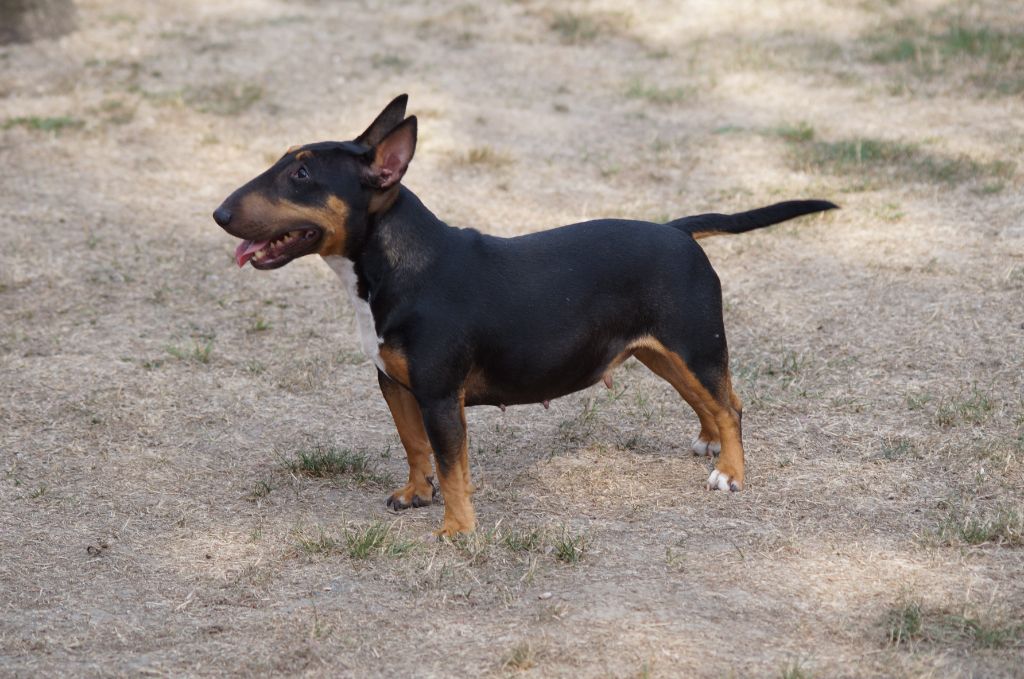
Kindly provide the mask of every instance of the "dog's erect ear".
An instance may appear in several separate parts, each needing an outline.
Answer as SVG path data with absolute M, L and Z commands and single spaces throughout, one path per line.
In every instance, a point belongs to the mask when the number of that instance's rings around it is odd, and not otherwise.
M 404 120 L 408 98 L 408 94 L 402 94 L 390 102 L 371 124 L 355 141 L 370 147 L 377 146 L 386 135 Z
M 417 119 L 412 115 L 388 133 L 371 151 L 372 161 L 367 169 L 367 180 L 370 185 L 380 190 L 388 189 L 398 183 L 403 177 L 414 154 L 417 136 Z

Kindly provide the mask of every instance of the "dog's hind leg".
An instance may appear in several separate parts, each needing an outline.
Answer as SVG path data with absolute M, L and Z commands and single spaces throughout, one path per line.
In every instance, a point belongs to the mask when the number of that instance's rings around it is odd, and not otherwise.
M 687 397 L 687 393 L 679 393 L 687 401 L 697 414 L 701 424 L 701 430 L 697 438 L 692 442 L 691 449 L 694 455 L 712 457 L 718 455 L 721 451 L 721 440 L 719 430 L 713 416 L 703 405 L 700 401 L 694 401 Z
M 697 438 L 692 442 L 691 449 L 695 455 L 711 457 L 719 454 L 721 450 L 721 442 L 719 430 L 712 410 L 696 395 L 694 391 L 685 385 L 677 369 L 659 352 L 650 348 L 635 350 L 634 355 L 651 370 L 674 386 L 679 394 L 693 409 L 699 418 L 701 429 Z
M 402 444 L 406 452 L 409 466 L 409 482 L 404 486 L 394 491 L 387 500 L 387 506 L 396 510 L 430 505 L 436 492 L 432 475 L 432 448 L 424 427 L 422 415 L 416 400 L 412 393 L 379 370 L 378 379 L 383 394 L 394 419 Z
M 744 459 L 741 430 L 741 402 L 733 391 L 727 365 L 726 352 L 722 351 L 720 365 L 709 366 L 698 375 L 679 354 L 669 349 L 657 340 L 649 339 L 634 349 L 634 355 L 654 372 L 671 384 L 696 412 L 701 422 L 701 433 L 694 445 L 695 452 L 711 454 L 716 443 L 722 453 L 707 483 L 708 489 L 735 490 L 742 489 L 744 474 Z M 703 451 L 698 447 L 707 442 Z

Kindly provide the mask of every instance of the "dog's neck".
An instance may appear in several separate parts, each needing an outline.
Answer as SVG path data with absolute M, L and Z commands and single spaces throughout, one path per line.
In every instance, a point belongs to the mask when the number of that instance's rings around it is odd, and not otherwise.
M 351 274 L 355 275 L 355 290 L 361 300 L 370 301 L 390 283 L 406 280 L 416 276 L 429 267 L 443 252 L 445 239 L 455 230 L 439 219 L 408 189 L 402 186 L 387 208 L 368 217 L 365 235 L 359 239 L 358 249 L 343 256 L 323 257 L 348 287 L 352 285 Z
M 365 244 L 354 260 L 371 287 L 387 278 L 397 275 L 404 276 L 414 275 L 424 270 L 441 254 L 445 237 L 452 229 L 438 218 L 408 189 L 401 187 L 397 196 L 387 209 L 370 217 L 368 221 L 368 232 Z
M 338 255 L 323 257 L 325 261 L 342 281 L 352 305 L 363 351 L 381 371 L 386 371 L 379 350 L 383 340 L 378 333 L 379 320 L 386 317 L 392 305 L 387 299 L 391 290 L 392 299 L 406 295 L 403 283 L 417 276 L 442 254 L 445 237 L 454 230 L 438 219 L 409 191 L 403 188 L 389 208 L 369 220 L 367 235 L 360 250 L 352 257 Z

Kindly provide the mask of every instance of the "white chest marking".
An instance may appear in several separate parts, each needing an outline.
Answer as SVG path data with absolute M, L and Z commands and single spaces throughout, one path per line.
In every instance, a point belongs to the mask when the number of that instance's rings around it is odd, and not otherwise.
M 359 334 L 362 351 L 382 371 L 386 372 L 379 350 L 384 340 L 377 335 L 371 308 L 367 300 L 360 298 L 357 291 L 358 279 L 354 271 L 354 263 L 344 256 L 328 256 L 323 258 L 326 262 L 339 277 L 344 284 L 354 311 L 356 323 Z

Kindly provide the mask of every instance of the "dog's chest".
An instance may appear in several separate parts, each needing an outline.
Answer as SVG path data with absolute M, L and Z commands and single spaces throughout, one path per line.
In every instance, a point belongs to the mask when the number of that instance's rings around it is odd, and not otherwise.
M 360 338 L 361 347 L 364 354 L 374 362 L 378 369 L 386 372 L 384 364 L 380 354 L 380 346 L 384 340 L 377 335 L 372 311 L 368 301 L 358 296 L 358 278 L 355 272 L 353 262 L 344 256 L 328 256 L 323 258 L 342 281 L 347 292 L 355 314 L 356 323 Z

